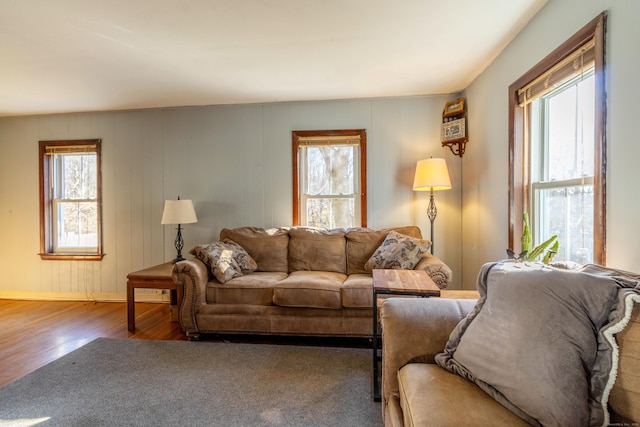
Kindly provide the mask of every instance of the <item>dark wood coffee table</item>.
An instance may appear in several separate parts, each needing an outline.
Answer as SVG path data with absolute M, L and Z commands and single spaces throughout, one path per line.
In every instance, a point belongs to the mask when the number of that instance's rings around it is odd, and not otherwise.
M 175 283 L 172 278 L 173 262 L 168 262 L 128 274 L 127 279 L 127 305 L 128 331 L 135 332 L 135 288 L 158 289 L 168 289 L 170 292 L 172 321 L 178 321 L 178 310 L 180 309 L 183 297 L 182 288 Z
M 440 290 L 438 287 L 424 270 L 397 270 L 373 269 L 373 332 L 372 336 L 373 358 L 373 375 L 374 401 L 381 401 L 380 380 L 380 370 L 379 365 L 382 361 L 381 346 L 381 341 L 378 336 L 379 332 L 378 309 L 378 297 L 381 295 L 393 295 L 427 297 L 440 297 Z

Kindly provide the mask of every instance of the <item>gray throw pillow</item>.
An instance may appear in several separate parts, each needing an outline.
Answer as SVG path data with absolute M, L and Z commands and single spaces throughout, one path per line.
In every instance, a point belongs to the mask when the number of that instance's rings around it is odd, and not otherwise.
M 532 425 L 557 426 L 576 426 L 608 424 L 607 398 L 616 377 L 617 345 L 613 336 L 625 326 L 631 311 L 626 306 L 640 300 L 638 281 L 630 277 L 620 281 L 612 274 L 595 274 L 593 269 L 566 270 L 535 263 L 487 263 L 480 271 L 477 284 L 480 298 L 475 308 L 453 331 L 443 353 L 436 355 L 436 362 L 446 369 L 472 381 L 499 402 Z

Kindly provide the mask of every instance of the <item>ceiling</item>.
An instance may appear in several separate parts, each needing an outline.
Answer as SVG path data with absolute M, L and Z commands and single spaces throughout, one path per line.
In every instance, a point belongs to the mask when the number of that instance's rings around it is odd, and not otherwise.
M 540 9 L 548 0 L 269 0 L 0 0 L 0 116 L 202 105 L 363 98 L 431 94 L 447 94 L 461 91 L 473 81 Z

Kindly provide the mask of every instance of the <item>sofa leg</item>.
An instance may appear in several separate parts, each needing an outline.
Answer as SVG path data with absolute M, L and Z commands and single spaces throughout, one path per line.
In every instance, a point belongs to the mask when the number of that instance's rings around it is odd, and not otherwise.
M 200 338 L 200 333 L 198 332 L 187 332 L 186 334 L 189 341 L 198 341 Z

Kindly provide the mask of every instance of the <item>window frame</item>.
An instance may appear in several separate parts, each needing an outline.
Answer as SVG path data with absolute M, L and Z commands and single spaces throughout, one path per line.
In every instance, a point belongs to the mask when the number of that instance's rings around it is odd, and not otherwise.
M 299 227 L 301 219 L 300 206 L 301 199 L 300 194 L 301 186 L 299 174 L 300 172 L 300 158 L 299 153 L 300 143 L 300 139 L 315 137 L 359 137 L 359 179 L 360 227 L 367 227 L 367 192 L 366 169 L 366 129 L 346 129 L 342 130 L 320 130 L 292 131 L 292 183 L 293 219 L 292 224 Z
M 522 221 L 523 212 L 529 211 L 529 200 L 530 188 L 529 175 L 530 157 L 525 108 L 531 106 L 519 107 L 518 90 L 547 71 L 592 38 L 595 40 L 595 122 L 594 137 L 595 141 L 594 156 L 594 263 L 605 265 L 606 261 L 606 113 L 604 52 L 605 48 L 606 13 L 601 13 L 521 77 L 509 87 L 509 118 L 509 140 L 508 237 L 509 247 L 514 248 L 516 237 L 522 235 L 523 228 Z
M 101 169 L 101 139 L 85 139 L 81 140 L 49 140 L 39 141 L 39 175 L 40 191 L 39 195 L 40 225 L 40 256 L 42 260 L 70 260 L 99 261 L 104 257 L 102 241 L 102 192 Z M 59 252 L 54 249 L 54 236 L 55 228 L 52 222 L 55 216 L 53 210 L 53 203 L 55 196 L 53 189 L 52 176 L 54 165 L 53 156 L 47 154 L 47 150 L 52 146 L 56 149 L 67 148 L 71 154 L 75 148 L 81 147 L 91 146 L 95 147 L 96 161 L 96 200 L 98 209 L 97 240 L 96 252 L 79 251 Z M 84 151 L 77 149 L 78 154 Z

